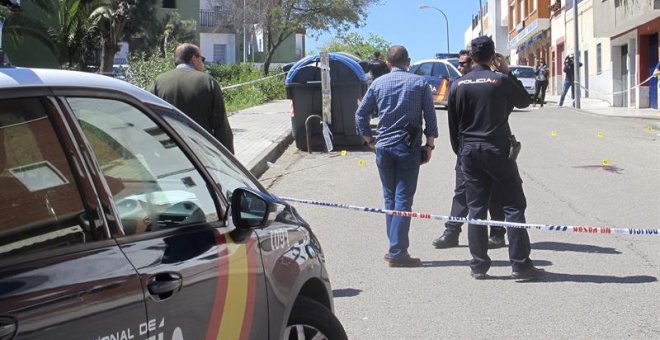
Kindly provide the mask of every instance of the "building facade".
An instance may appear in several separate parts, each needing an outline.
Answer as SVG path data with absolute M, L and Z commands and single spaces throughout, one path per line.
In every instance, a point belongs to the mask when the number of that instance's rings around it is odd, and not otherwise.
M 508 34 L 511 63 L 517 65 L 527 65 L 534 66 L 537 60 L 542 59 L 548 63 L 551 59 L 550 51 L 551 49 L 550 16 L 550 0 L 508 0 Z
M 594 18 L 607 18 L 605 24 L 594 25 L 594 36 L 599 39 L 609 41 L 600 48 L 608 55 L 602 60 L 609 61 L 611 66 L 603 78 L 610 87 L 603 97 L 615 106 L 638 108 L 658 108 L 657 79 L 653 78 L 649 79 L 653 69 L 658 63 L 659 46 L 658 41 L 660 30 L 660 0 L 593 0 Z
M 483 34 L 492 38 L 495 43 L 496 52 L 508 57 L 510 53 L 508 46 L 509 41 L 508 34 L 508 0 L 486 0 L 482 5 L 481 13 L 483 16 L 483 32 L 481 26 L 480 13 L 473 14 L 470 24 L 466 30 L 464 36 L 464 46 L 469 49 L 471 40 Z

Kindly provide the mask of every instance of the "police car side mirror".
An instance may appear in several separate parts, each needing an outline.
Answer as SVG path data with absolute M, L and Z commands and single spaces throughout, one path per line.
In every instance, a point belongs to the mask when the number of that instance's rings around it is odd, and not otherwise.
M 277 215 L 279 205 L 270 195 L 246 188 L 239 188 L 234 190 L 231 196 L 231 212 L 233 223 L 237 228 L 263 228 L 269 226 Z

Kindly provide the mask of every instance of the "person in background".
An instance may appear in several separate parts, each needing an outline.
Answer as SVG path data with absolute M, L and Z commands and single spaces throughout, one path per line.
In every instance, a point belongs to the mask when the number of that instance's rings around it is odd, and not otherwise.
M 223 94 L 220 85 L 208 74 L 204 72 L 205 66 L 205 60 L 198 46 L 188 43 L 184 43 L 175 48 L 175 59 L 176 69 L 160 74 L 150 88 L 150 92 L 163 99 L 189 116 L 212 135 L 228 150 L 234 154 L 233 136 L 226 112 Z
M 389 73 L 390 71 L 386 63 L 382 59 L 381 53 L 378 50 L 373 53 L 372 59 L 369 63 L 369 71 L 371 75 L 372 80 L 374 80 L 385 74 Z
M 454 217 L 468 217 L 468 210 L 464 179 L 460 157 L 457 156 L 455 167 L 455 184 L 454 195 L 452 201 L 450 215 Z M 445 223 L 445 229 L 442 235 L 432 241 L 432 245 L 438 249 L 450 248 L 458 246 L 459 233 L 461 234 L 463 222 L 453 221 L 449 221 Z M 499 248 L 505 246 L 505 242 L 504 238 L 506 231 L 505 227 L 495 226 L 491 226 L 488 244 L 489 249 Z M 493 220 L 504 221 L 504 213 L 502 209 L 498 194 L 494 189 L 490 196 L 489 208 L 490 218 Z M 463 75 L 468 74 L 472 69 L 472 61 L 469 50 L 460 50 L 459 55 L 458 71 Z
M 573 57 L 569 55 L 565 58 L 563 66 L 563 71 L 565 75 L 563 83 L 563 89 L 558 106 L 562 107 L 564 102 L 565 96 L 570 88 L 571 93 L 571 97 L 574 101 L 575 97 L 574 78 L 574 61 Z M 582 66 L 581 62 L 579 66 Z M 575 105 L 573 102 L 573 106 Z
M 543 107 L 545 100 L 545 95 L 547 87 L 549 82 L 548 79 L 549 71 L 547 65 L 543 59 L 539 59 L 536 66 L 535 71 L 535 92 L 533 102 L 533 106 L 536 106 L 537 102 L 541 106 L 539 107 Z
M 411 211 L 414 196 L 416 191 L 420 165 L 430 160 L 434 145 L 434 141 L 438 136 L 437 120 L 430 87 L 423 77 L 407 72 L 411 60 L 404 46 L 396 45 L 389 48 L 387 54 L 387 62 L 391 69 L 390 73 L 384 75 L 375 80 L 368 89 L 355 114 L 357 132 L 376 153 L 376 161 L 382 185 L 385 209 L 401 211 Z M 421 260 L 410 256 L 408 252 L 409 244 L 409 233 L 411 218 L 387 214 L 386 219 L 386 229 L 389 241 L 389 249 L 383 258 L 392 267 L 421 267 Z M 374 110 L 378 111 L 379 120 L 375 137 L 371 134 L 370 117 Z M 421 145 L 422 135 L 426 136 L 425 146 Z

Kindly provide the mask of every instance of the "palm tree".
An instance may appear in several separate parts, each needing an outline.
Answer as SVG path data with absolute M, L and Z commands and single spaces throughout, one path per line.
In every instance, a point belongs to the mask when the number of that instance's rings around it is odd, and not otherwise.
M 90 24 L 89 15 L 99 4 L 99 0 L 36 0 L 32 1 L 39 13 L 32 13 L 25 10 L 7 15 L 7 32 L 16 42 L 28 36 L 38 40 L 54 53 L 61 67 L 79 69 L 85 64 L 84 57 L 92 49 L 90 37 L 94 34 L 94 26 Z
M 100 71 L 104 73 L 108 73 L 112 72 L 113 63 L 115 54 L 119 51 L 119 43 L 124 34 L 124 28 L 130 16 L 130 6 L 127 1 L 113 1 L 109 4 L 97 7 L 91 14 L 89 18 L 100 34 L 102 49 Z

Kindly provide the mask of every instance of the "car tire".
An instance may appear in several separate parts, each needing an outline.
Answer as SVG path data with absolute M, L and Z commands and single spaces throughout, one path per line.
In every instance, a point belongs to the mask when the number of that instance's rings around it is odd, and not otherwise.
M 296 301 L 285 330 L 284 339 L 292 340 L 315 339 L 342 340 L 347 340 L 347 336 L 343 327 L 332 311 L 320 303 L 305 297 L 299 297 Z

